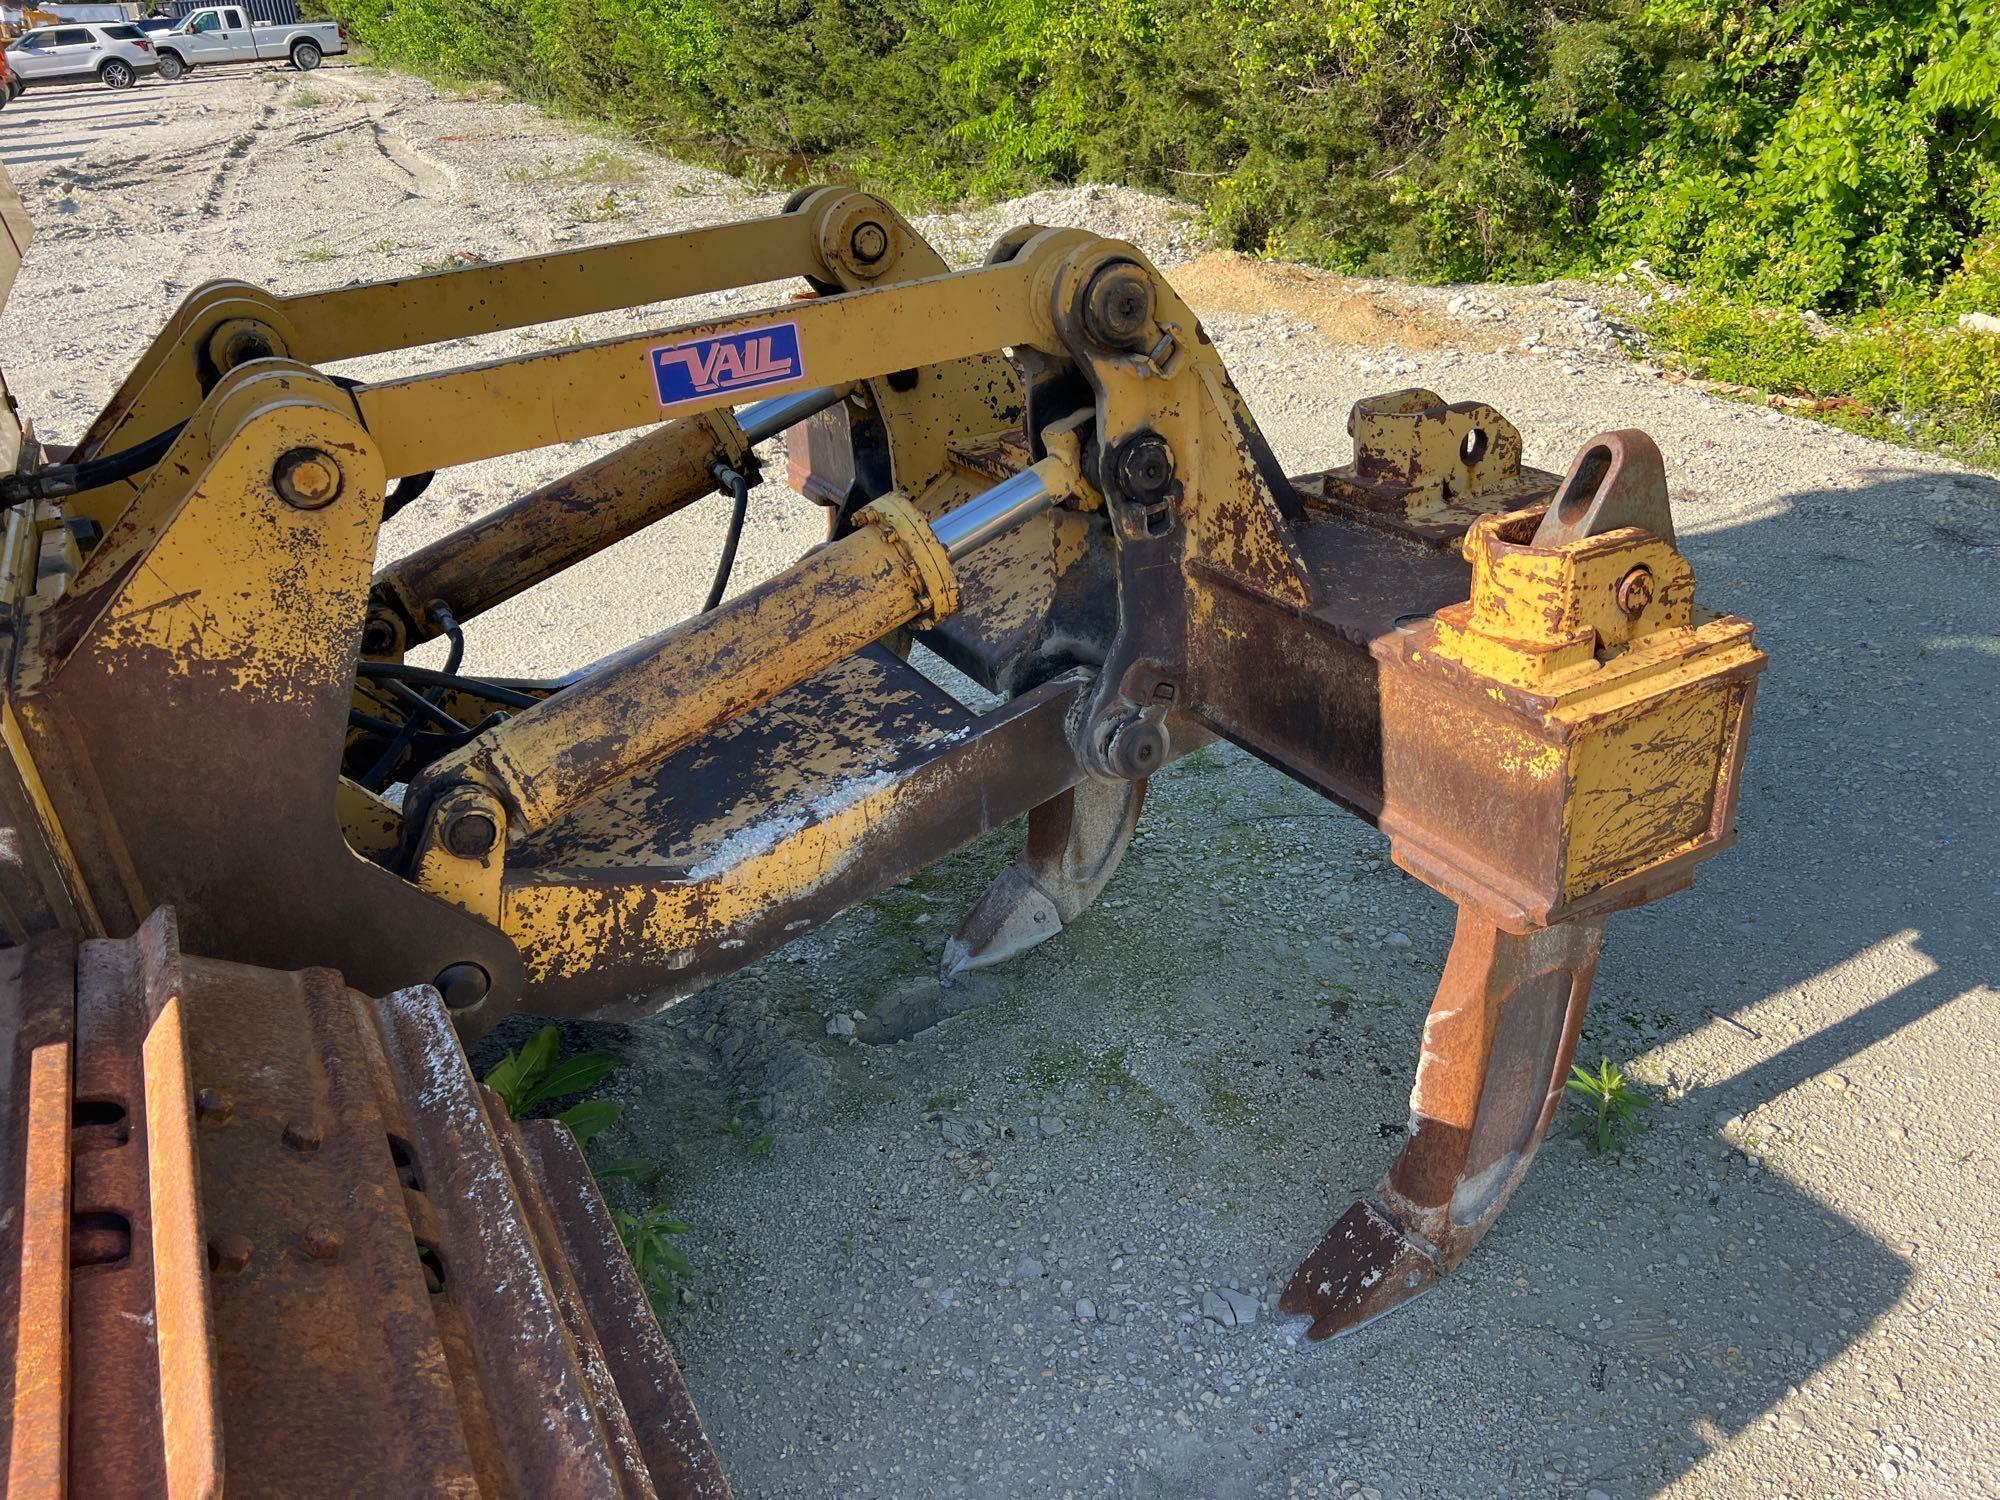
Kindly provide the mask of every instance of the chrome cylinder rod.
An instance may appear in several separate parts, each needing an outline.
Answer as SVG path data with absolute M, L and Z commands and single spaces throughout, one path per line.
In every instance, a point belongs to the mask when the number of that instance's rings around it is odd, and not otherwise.
M 934 534 L 954 561 L 1052 506 L 1056 498 L 1039 472 L 1028 468 L 939 517 L 932 525 Z
M 808 389 L 746 405 L 735 412 L 736 420 L 751 444 L 755 445 L 836 404 L 847 394 L 849 386 Z

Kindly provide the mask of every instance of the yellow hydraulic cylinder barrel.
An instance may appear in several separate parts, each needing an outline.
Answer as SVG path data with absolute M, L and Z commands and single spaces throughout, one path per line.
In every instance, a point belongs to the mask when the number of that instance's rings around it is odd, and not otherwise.
M 714 492 L 716 484 L 710 468 L 717 462 L 743 463 L 747 445 L 727 413 L 695 417 L 665 424 L 612 452 L 380 570 L 373 583 L 377 597 L 392 599 L 412 625 L 412 641 L 436 634 L 430 606 L 441 601 L 460 622 L 493 607 Z
M 781 576 L 624 651 L 557 695 L 485 734 L 433 766 L 419 782 L 418 793 L 453 782 L 477 782 L 495 792 L 505 807 L 510 838 L 546 826 L 583 800 L 695 741 L 707 732 L 921 616 L 940 617 L 955 609 L 955 583 L 944 549 L 908 502 L 891 494 L 863 511 L 856 531 L 809 554 Z

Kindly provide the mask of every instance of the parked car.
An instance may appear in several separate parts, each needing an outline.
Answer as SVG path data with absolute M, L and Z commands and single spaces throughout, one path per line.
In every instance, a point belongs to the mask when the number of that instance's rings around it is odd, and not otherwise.
M 95 78 L 111 89 L 123 89 L 159 68 L 159 57 L 144 33 L 130 23 L 79 23 L 35 28 L 6 48 L 8 67 L 25 85 Z
M 348 50 L 344 28 L 335 22 L 254 23 L 245 9 L 239 6 L 217 6 L 191 11 L 171 30 L 155 37 L 161 77 L 178 80 L 196 65 L 287 60 L 301 72 L 317 68 L 324 56 L 341 54 Z

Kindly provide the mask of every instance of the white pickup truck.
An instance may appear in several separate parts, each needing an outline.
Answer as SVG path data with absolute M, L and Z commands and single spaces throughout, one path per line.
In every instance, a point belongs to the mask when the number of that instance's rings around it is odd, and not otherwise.
M 154 33 L 151 38 L 158 57 L 159 77 L 169 80 L 181 78 L 194 67 L 227 63 L 289 60 L 294 67 L 305 72 L 318 67 L 324 56 L 347 52 L 345 30 L 336 22 L 253 23 L 246 8 L 225 5 L 193 10 L 168 29 Z

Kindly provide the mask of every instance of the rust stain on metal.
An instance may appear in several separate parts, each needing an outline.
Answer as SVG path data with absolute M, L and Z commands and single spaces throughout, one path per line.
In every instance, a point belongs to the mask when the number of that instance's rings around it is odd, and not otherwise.
M 66 1471 L 69 1379 L 68 1316 L 71 1181 L 69 1147 L 71 1043 L 66 1039 L 36 1044 L 29 1053 L 26 1133 L 19 1215 L 21 1219 L 17 1300 L 12 1312 L 16 1326 L 7 1491 L 17 1495 L 61 1495 Z
M 178 1498 L 221 1494 L 222 1443 L 217 1403 L 214 1329 L 207 1289 L 204 1224 L 195 1136 L 194 1090 L 190 1076 L 178 944 L 170 912 L 155 913 L 135 940 L 143 955 L 146 1011 L 151 1019 L 142 1048 L 152 1249 L 154 1330 L 158 1348 L 161 1430 L 167 1492 Z
M 1462 907 L 1451 952 L 1425 1027 L 1407 1143 L 1373 1197 L 1351 1206 L 1293 1275 L 1280 1301 L 1281 1310 L 1313 1319 L 1309 1336 L 1318 1340 L 1353 1328 L 1403 1303 L 1461 1262 L 1489 1229 L 1521 1181 L 1557 1109 L 1584 1016 L 1601 936 L 1601 921 L 1583 921 L 1521 937 L 1504 932 L 1479 913 Z

